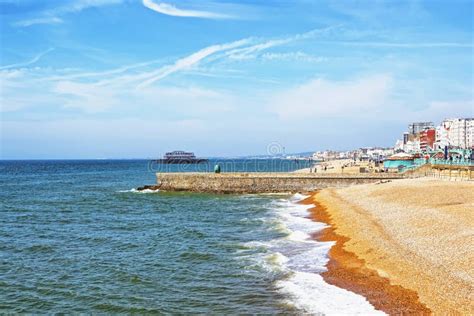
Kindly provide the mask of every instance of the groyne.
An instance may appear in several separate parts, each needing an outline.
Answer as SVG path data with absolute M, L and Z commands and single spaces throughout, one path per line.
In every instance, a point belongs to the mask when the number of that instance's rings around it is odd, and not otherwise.
M 156 188 L 166 191 L 182 191 L 216 193 L 267 193 L 290 192 L 307 192 L 330 187 L 343 187 L 358 184 L 372 183 L 403 178 L 403 175 L 397 174 L 320 174 L 310 173 L 306 174 L 296 173 L 222 173 L 218 174 L 214 173 L 157 173 L 157 184 Z

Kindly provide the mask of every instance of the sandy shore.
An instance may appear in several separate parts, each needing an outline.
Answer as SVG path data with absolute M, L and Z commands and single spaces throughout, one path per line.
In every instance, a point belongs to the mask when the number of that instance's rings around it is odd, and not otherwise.
M 381 165 L 377 168 L 373 162 L 363 161 L 357 161 L 355 162 L 351 159 L 339 159 L 337 160 L 333 160 L 321 162 L 317 164 L 310 170 L 310 168 L 299 169 L 293 172 L 300 173 L 307 173 L 311 172 L 322 173 L 346 173 L 353 174 L 360 173 L 360 168 L 365 168 L 367 172 L 375 172 L 375 170 L 379 171 L 384 168 Z
M 363 295 L 378 309 L 394 314 L 404 312 L 445 314 L 447 313 L 474 315 L 474 182 L 450 182 L 424 178 L 418 179 L 395 180 L 389 183 L 356 186 L 340 189 L 329 189 L 321 190 L 306 201 L 317 205 L 312 211 L 312 215 L 315 220 L 330 223 L 331 228 L 314 237 L 322 240 L 337 240 L 337 245 L 331 249 L 328 271 L 322 275 L 328 282 Z

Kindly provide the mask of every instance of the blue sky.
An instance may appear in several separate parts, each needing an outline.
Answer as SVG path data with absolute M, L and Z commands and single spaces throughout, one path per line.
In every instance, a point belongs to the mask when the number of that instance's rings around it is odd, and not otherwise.
M 95 0 L 0 0 L 1 23 L 0 42 L 1 159 L 156 157 L 169 150 L 182 149 L 193 151 L 202 156 L 227 156 L 266 153 L 268 145 L 277 142 L 289 152 L 393 145 L 410 121 L 420 120 L 439 121 L 447 117 L 474 117 L 473 1 L 395 1 L 227 0 L 223 1 Z

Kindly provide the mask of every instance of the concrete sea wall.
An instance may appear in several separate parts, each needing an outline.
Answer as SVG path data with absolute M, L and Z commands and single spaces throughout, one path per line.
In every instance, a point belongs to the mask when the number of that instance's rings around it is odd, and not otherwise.
M 393 179 L 403 178 L 403 175 L 391 174 L 327 174 L 323 175 L 294 173 L 223 173 L 219 174 L 211 173 L 157 173 L 157 184 L 160 190 L 169 191 L 185 191 L 198 192 L 221 193 L 265 193 L 288 192 L 305 192 L 330 187 L 343 187 L 358 184 L 371 183 Z

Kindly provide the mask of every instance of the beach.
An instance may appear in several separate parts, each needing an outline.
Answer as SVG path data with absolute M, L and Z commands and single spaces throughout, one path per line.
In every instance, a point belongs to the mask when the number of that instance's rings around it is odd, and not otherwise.
M 312 219 L 329 224 L 331 227 L 315 234 L 314 238 L 320 241 L 337 241 L 329 253 L 328 271 L 322 274 L 326 282 L 342 287 L 364 296 L 375 308 L 391 314 L 399 313 L 474 314 L 474 182 L 453 182 L 425 178 L 396 180 L 386 183 L 361 185 L 338 189 L 324 189 L 314 194 L 303 203 L 317 205 L 310 210 Z
M 355 161 L 352 159 L 337 159 L 333 160 L 323 161 L 317 163 L 311 168 L 304 168 L 293 171 L 299 173 L 309 173 L 336 174 L 357 174 L 361 173 L 361 167 L 364 172 L 370 173 L 375 172 L 379 172 L 383 169 L 383 165 L 376 166 L 374 162 L 366 161 Z

